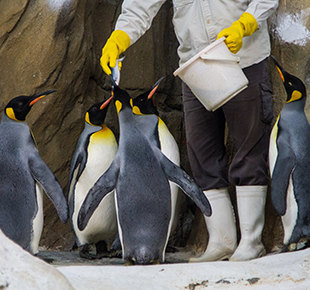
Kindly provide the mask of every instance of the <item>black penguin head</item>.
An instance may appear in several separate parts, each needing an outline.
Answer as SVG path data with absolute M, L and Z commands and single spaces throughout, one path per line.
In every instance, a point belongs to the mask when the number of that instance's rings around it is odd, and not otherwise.
M 295 76 L 292 75 L 285 71 L 279 64 L 273 56 L 271 56 L 271 57 L 275 64 L 282 80 L 287 93 L 287 98 L 286 102 L 288 103 L 291 102 L 305 98 L 307 94 L 305 85 L 304 84 L 300 79 Z
M 115 103 L 116 108 L 118 113 L 122 110 L 126 108 L 128 108 L 131 110 L 132 110 L 133 102 L 130 96 L 126 91 L 121 89 L 114 82 L 113 87 L 112 96 L 113 96 Z
M 54 92 L 56 92 L 56 90 L 50 90 L 42 93 L 30 96 L 19 96 L 11 100 L 7 105 L 4 110 L 6 115 L 11 119 L 17 121 L 25 121 L 25 119 L 27 115 L 31 109 L 34 104 L 45 96 Z
M 133 112 L 138 115 L 145 114 L 152 114 L 159 115 L 158 111 L 155 105 L 154 99 L 152 98 L 159 85 L 163 79 L 165 77 L 162 77 L 148 90 L 142 94 L 136 97 L 133 101 Z
M 103 124 L 105 119 L 110 102 L 112 99 L 112 97 L 111 97 L 105 101 L 102 102 L 94 105 L 90 107 L 85 116 L 85 121 L 90 124 L 93 125 L 99 126 Z

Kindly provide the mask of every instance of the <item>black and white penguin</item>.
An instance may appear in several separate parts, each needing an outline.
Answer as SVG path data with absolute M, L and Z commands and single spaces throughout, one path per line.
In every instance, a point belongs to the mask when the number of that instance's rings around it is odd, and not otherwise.
M 155 92 L 163 79 L 162 77 L 148 90 L 142 94 L 133 99 L 133 112 L 138 115 L 145 115 L 154 114 L 158 116 L 158 130 L 160 145 L 161 150 L 165 156 L 178 166 L 180 166 L 180 154 L 178 145 L 173 136 L 164 122 L 159 116 L 159 113 L 155 105 L 154 99 L 153 97 Z M 173 218 L 172 223 L 170 227 L 172 233 L 176 230 L 178 223 L 181 205 L 183 196 L 178 186 L 174 182 L 169 182 L 171 191 L 171 196 L 172 214 Z
M 25 120 L 25 119 L 31 108 L 35 103 L 46 95 L 55 92 L 54 89 L 43 93 L 31 96 L 20 96 L 11 100 L 5 108 L 3 114 L 0 126 L 0 195 L 1 199 L 0 206 L 0 227 L 7 236 L 26 250 L 34 254 L 38 253 L 38 248 L 43 226 L 43 189 L 53 203 L 62 222 L 66 224 L 68 217 L 68 208 L 66 200 L 62 190 L 54 175 L 39 155 L 33 136 Z
M 83 230 L 87 225 L 90 218 L 105 195 L 112 190 L 116 188 L 116 206 L 118 221 L 118 228 L 125 264 L 147 264 L 163 262 L 165 255 L 165 249 L 168 240 L 169 226 L 171 222 L 171 194 L 168 180 L 175 182 L 190 196 L 207 216 L 211 216 L 211 208 L 207 199 L 191 177 L 173 163 L 161 152 L 158 134 L 158 117 L 154 115 L 135 115 L 132 111 L 132 100 L 127 92 L 114 85 L 114 91 L 115 105 L 118 112 L 120 128 L 120 135 L 118 152 L 109 169 L 102 175 L 89 192 L 81 208 L 78 219 L 79 230 Z
M 284 245 L 286 246 L 298 242 L 301 238 L 310 236 L 310 181 L 309 177 L 310 167 L 310 126 L 305 114 L 304 109 L 307 94 L 305 85 L 300 79 L 286 72 L 273 57 L 275 63 L 287 93 L 286 103 L 283 108 L 273 128 L 270 139 L 269 160 L 271 176 L 271 194 L 273 206 L 278 214 L 281 215 L 284 231 Z
M 116 139 L 113 133 L 104 123 L 108 107 L 112 98 L 98 104 L 93 105 L 87 112 L 85 116 L 85 126 L 83 131 L 80 136 L 72 159 L 69 178 L 68 191 L 69 214 L 72 226 L 75 233 L 77 246 L 84 246 L 80 252 L 80 257 L 91 259 L 96 258 L 100 258 L 107 253 L 106 240 L 114 237 L 117 231 L 117 226 L 115 206 L 115 189 L 108 193 L 96 209 L 87 226 L 83 231 L 78 230 L 77 219 L 80 208 L 89 190 L 104 172 L 108 169 L 115 157 L 118 147 Z M 89 244 L 96 244 L 97 253 L 94 255 L 89 252 Z

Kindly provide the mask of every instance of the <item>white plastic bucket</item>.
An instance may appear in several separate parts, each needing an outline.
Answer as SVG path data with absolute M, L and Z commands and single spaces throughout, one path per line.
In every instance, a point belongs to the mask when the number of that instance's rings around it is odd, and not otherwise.
M 231 99 L 237 94 L 247 87 L 248 81 L 239 65 L 240 58 L 231 53 L 224 42 L 225 38 L 223 37 L 214 42 L 193 57 L 175 71 L 173 76 L 179 76 L 189 87 L 194 94 L 206 108 L 208 111 L 214 111 Z

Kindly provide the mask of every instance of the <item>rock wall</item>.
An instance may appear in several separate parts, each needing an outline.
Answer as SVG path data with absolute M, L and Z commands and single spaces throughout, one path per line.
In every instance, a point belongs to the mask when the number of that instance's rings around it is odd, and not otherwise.
M 38 103 L 29 114 L 27 121 L 34 134 L 41 156 L 55 174 L 66 192 L 70 161 L 79 135 L 84 125 L 84 114 L 91 105 L 109 96 L 110 82 L 108 77 L 103 73 L 99 63 L 102 47 L 112 31 L 121 7 L 121 0 L 20 0 L 16 1 L 2 0 L 0 4 L 0 90 L 1 94 L 0 107 L 1 112 L 9 99 L 22 94 L 30 94 L 52 88 L 57 89 L 57 94 L 50 95 Z M 177 42 L 175 37 L 171 20 L 173 10 L 171 1 L 167 1 L 156 17 L 150 30 L 133 46 L 127 50 L 122 71 L 121 86 L 131 92 L 133 97 L 153 84 L 161 77 L 165 76 L 156 96 L 156 102 L 161 116 L 168 126 L 180 146 L 182 166 L 186 171 L 190 172 L 186 151 L 186 143 L 183 125 L 180 80 L 171 74 L 178 66 L 178 58 L 176 54 Z M 272 43 L 272 52 L 285 69 L 303 79 L 309 88 L 310 76 L 309 72 L 310 4 L 307 0 L 281 1 L 277 12 L 270 20 L 270 28 Z M 198 210 L 194 221 L 195 208 L 187 198 L 183 205 L 180 226 L 173 240 L 176 245 L 186 245 L 187 241 L 196 250 L 203 250 L 207 238 L 203 219 Z M 67 250 L 73 246 L 74 238 L 70 224 L 62 225 L 50 201 L 46 197 L 44 201 L 45 214 L 44 231 L 42 236 L 41 245 L 52 249 Z M 282 232 L 280 219 L 276 216 L 268 199 L 266 210 L 266 223 L 263 239 L 269 251 L 281 244 Z M 280 112 L 285 100 L 283 87 L 274 66 L 270 62 L 270 73 L 274 91 L 275 116 Z M 107 125 L 118 135 L 118 125 L 115 110 L 111 105 L 107 119 Z M 231 155 L 233 151 L 228 136 L 228 151 Z M 309 102 L 305 112 L 310 113 Z

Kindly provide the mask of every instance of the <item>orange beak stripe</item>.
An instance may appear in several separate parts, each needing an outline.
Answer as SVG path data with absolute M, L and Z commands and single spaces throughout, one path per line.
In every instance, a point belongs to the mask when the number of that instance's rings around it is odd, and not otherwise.
M 153 89 L 150 93 L 149 92 L 148 99 L 152 98 L 152 97 L 157 89 L 158 87 L 158 85 L 154 88 Z
M 30 106 L 32 106 L 33 105 L 41 99 L 45 97 L 47 95 L 43 95 L 33 100 L 29 105 Z
M 283 75 L 280 69 L 277 67 L 277 69 L 283 82 L 285 82 L 284 76 Z
M 112 91 L 112 96 L 108 99 L 100 106 L 100 110 L 104 109 L 109 103 L 112 99 L 113 97 L 113 93 Z

